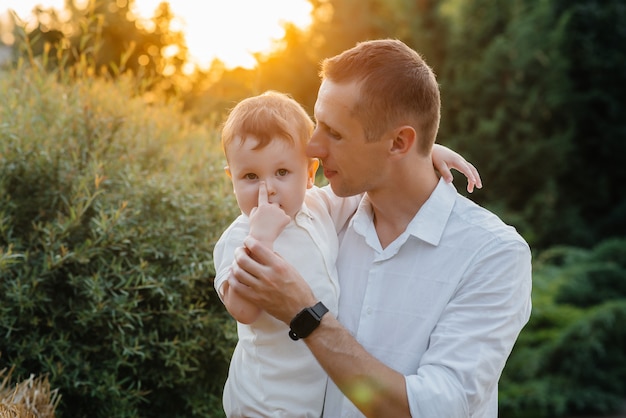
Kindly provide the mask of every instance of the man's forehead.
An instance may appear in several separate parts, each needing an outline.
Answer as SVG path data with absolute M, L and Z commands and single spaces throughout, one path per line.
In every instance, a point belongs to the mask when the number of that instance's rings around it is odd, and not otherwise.
M 360 87 L 358 83 L 354 82 L 345 82 L 339 83 L 328 80 L 324 80 L 320 86 L 314 109 L 315 117 L 318 121 L 325 116 L 324 112 L 330 112 L 334 113 L 338 111 L 345 112 L 348 114 L 352 114 L 359 97 Z

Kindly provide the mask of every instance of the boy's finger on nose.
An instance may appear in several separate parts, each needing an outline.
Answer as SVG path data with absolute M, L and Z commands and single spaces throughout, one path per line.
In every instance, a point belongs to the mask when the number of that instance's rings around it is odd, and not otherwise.
M 259 189 L 258 201 L 258 205 L 265 204 L 269 203 L 268 202 L 268 197 L 267 188 L 265 182 L 260 182 Z

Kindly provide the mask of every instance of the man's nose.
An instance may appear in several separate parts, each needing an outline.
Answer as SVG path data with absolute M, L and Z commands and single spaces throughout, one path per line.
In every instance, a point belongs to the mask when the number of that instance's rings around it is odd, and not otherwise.
M 312 158 L 318 158 L 323 159 L 326 155 L 326 149 L 324 145 L 323 146 L 323 141 L 320 134 L 318 134 L 318 130 L 315 129 L 308 143 L 307 142 L 306 153 L 307 157 Z

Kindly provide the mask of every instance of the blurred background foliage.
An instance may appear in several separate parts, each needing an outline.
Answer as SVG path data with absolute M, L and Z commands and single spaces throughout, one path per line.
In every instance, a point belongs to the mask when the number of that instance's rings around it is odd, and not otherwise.
M 534 251 L 534 311 L 515 348 L 501 380 L 501 417 L 545 417 L 610 413 L 622 408 L 626 397 L 626 221 L 626 171 L 620 166 L 626 150 L 626 3 L 621 0 L 311 0 L 314 21 L 306 30 L 286 23 L 284 38 L 274 52 L 257 56 L 257 67 L 228 69 L 217 60 L 206 70 L 185 71 L 189 56 L 183 33 L 172 30 L 172 12 L 166 3 L 159 7 L 150 30 L 137 25 L 127 13 L 132 1 L 120 7 L 92 1 L 86 9 L 67 4 L 71 19 L 62 23 L 54 10 L 39 10 L 40 25 L 31 30 L 16 26 L 13 58 L 0 73 L 0 369 L 14 365 L 16 375 L 49 374 L 51 385 L 60 389 L 59 417 L 220 416 L 221 390 L 234 340 L 233 324 L 212 291 L 212 245 L 238 211 L 223 174 L 218 127 L 228 109 L 242 98 L 270 89 L 291 93 L 311 114 L 317 91 L 319 62 L 365 39 L 397 37 L 422 53 L 438 75 L 443 103 L 439 142 L 458 150 L 479 168 L 485 187 L 470 197 L 518 228 Z
M 210 416 L 221 408 L 220 396 L 235 335 L 231 322 L 212 288 L 212 245 L 236 214 L 229 187 L 224 178 L 217 133 L 181 119 L 180 105 L 161 102 L 147 105 L 129 77 L 119 77 L 115 82 L 87 76 L 65 78 L 33 68 L 19 66 L 0 75 L 0 321 L 0 369 L 15 365 L 14 376 L 49 375 L 51 387 L 60 389 L 59 417 L 175 417 Z

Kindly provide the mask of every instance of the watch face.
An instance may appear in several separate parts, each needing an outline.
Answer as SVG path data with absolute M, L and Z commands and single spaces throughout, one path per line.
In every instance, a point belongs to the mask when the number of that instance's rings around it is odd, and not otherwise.
M 291 327 L 290 336 L 294 339 L 304 338 L 310 334 L 319 324 L 319 319 L 315 318 L 311 312 L 307 309 L 305 309 L 296 316 L 291 323 Z
M 321 319 L 328 311 L 327 307 L 320 301 L 312 307 L 306 308 L 296 315 L 290 324 L 290 329 L 289 334 L 292 340 L 296 340 L 307 337 L 312 332 L 319 326 Z
M 304 331 L 307 335 L 312 331 L 318 326 L 320 321 L 315 317 L 313 315 L 309 310 L 305 310 L 299 319 L 300 324 L 299 328 Z

